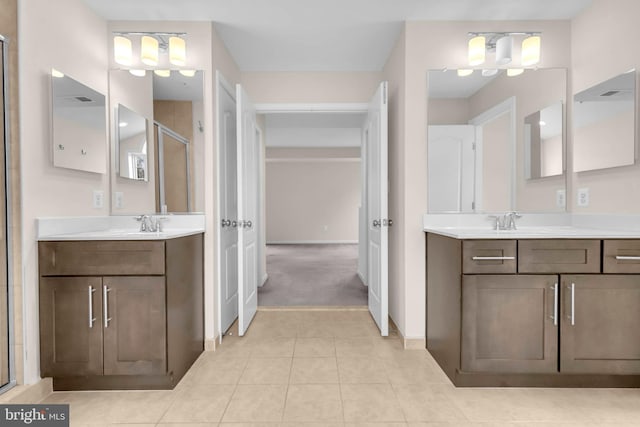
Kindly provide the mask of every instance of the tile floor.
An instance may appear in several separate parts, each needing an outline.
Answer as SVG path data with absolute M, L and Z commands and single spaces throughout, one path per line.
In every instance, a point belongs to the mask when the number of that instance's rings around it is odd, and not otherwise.
M 404 426 L 453 427 L 525 427 L 640 426 L 640 389 L 455 389 L 425 350 L 403 350 L 396 332 L 388 338 L 379 338 L 377 328 L 366 311 L 259 311 L 246 337 L 228 336 L 217 351 L 204 353 L 173 391 L 81 392 L 55 392 L 44 401 L 50 403 L 71 403 L 71 426 L 93 426 L 124 425 L 169 427 L 174 426 L 206 427 L 211 426 L 259 427 L 263 426 L 398 427 Z

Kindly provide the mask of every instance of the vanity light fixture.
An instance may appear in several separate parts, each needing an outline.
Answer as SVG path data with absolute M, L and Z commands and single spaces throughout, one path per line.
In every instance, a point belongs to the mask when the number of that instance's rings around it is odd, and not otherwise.
M 128 123 L 126 122 L 119 122 L 119 127 L 122 127 L 120 128 L 128 126 Z
M 174 65 L 182 67 L 186 65 L 186 33 L 182 32 L 121 32 L 117 31 L 113 33 L 114 35 L 113 43 L 114 49 L 114 59 L 116 63 L 126 66 L 135 66 L 140 62 L 149 67 L 156 67 L 162 62 L 161 55 L 168 54 L 168 62 Z M 140 45 L 139 59 L 134 58 L 132 46 L 132 40 Z
M 179 70 L 179 72 L 180 74 L 186 77 L 191 77 L 195 76 L 196 72 L 196 70 L 188 69 L 183 69 Z
M 180 66 L 184 66 L 186 63 L 186 43 L 184 39 L 176 36 L 172 36 L 169 40 L 169 54 L 170 62 L 175 65 Z
M 475 71 L 472 69 L 458 69 L 457 71 L 457 75 L 460 77 L 465 77 L 470 75 Z
M 130 74 L 131 74 L 137 77 L 144 77 L 146 74 L 146 70 L 142 69 L 131 69 L 129 70 Z
M 159 54 L 158 55 L 159 44 L 157 39 L 151 36 L 143 36 L 141 39 L 141 61 L 145 64 L 149 66 L 157 66 L 158 62 Z
M 128 66 L 132 65 L 132 42 L 127 38 L 123 36 L 115 36 L 113 41 L 114 51 L 114 58 L 116 63 L 123 65 Z
M 154 70 L 154 74 L 155 74 L 160 77 L 169 77 L 171 73 L 171 71 L 169 70 Z
M 468 57 L 469 65 L 474 66 L 484 63 L 486 54 L 485 47 L 485 37 L 481 35 L 477 35 L 470 39 L 468 43 Z
M 513 51 L 514 37 L 518 37 L 522 39 L 522 43 L 520 67 L 529 67 L 534 66 L 540 62 L 541 42 L 541 32 L 469 32 L 467 37 L 470 37 L 468 44 L 468 59 L 469 65 L 476 66 L 484 63 L 489 53 L 494 53 L 494 58 L 497 68 L 514 62 Z
M 490 77 L 496 75 L 498 71 L 498 69 L 483 69 L 482 72 L 481 71 L 483 77 Z
M 64 73 L 61 72 L 57 70 L 52 68 L 51 71 L 51 73 L 52 77 L 59 78 L 63 78 L 65 76 Z
M 540 60 L 541 40 L 539 35 L 532 35 L 523 40 L 522 45 L 522 50 L 521 52 L 522 58 L 521 62 L 523 66 L 531 66 L 537 64 Z
M 510 68 L 508 69 L 507 70 L 507 76 L 512 77 L 514 77 L 520 75 L 524 72 L 524 69 L 522 68 Z

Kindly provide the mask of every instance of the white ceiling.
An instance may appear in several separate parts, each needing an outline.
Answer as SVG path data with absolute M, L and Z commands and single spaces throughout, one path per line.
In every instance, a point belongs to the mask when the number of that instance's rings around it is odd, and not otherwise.
M 545 20 L 572 19 L 593 0 L 241 0 L 83 0 L 98 14 L 109 20 L 131 20 L 214 21 L 221 37 L 242 71 L 378 71 L 382 69 L 401 29 L 403 21 L 432 20 Z

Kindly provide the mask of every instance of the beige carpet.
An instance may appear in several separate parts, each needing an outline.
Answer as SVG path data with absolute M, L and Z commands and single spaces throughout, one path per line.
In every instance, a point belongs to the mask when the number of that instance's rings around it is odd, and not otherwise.
M 269 279 L 259 290 L 257 303 L 261 306 L 344 306 L 367 305 L 367 288 L 362 283 L 357 275 L 358 246 L 354 244 L 322 245 L 267 245 L 267 272 Z

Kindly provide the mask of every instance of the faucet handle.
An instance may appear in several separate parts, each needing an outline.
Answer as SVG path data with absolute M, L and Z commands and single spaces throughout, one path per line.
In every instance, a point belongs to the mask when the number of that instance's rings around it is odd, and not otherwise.
M 494 223 L 494 230 L 498 230 L 502 229 L 503 225 L 503 217 L 502 217 L 499 215 L 488 215 L 488 219 L 492 220 Z
M 161 217 L 156 217 L 155 222 L 156 225 L 155 230 L 158 232 L 162 232 L 163 230 L 163 222 L 165 221 L 169 221 L 169 218 L 164 216 L 159 216 Z

